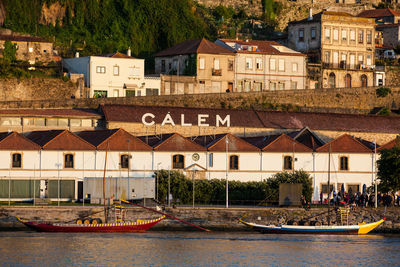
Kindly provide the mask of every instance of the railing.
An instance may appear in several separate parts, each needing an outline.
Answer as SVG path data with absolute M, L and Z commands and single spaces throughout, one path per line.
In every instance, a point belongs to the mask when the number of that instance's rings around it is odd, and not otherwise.
M 371 71 L 373 70 L 375 66 L 368 66 L 364 64 L 347 64 L 344 62 L 340 62 L 342 63 L 323 63 L 323 68 L 334 69 L 354 70 L 360 70 Z

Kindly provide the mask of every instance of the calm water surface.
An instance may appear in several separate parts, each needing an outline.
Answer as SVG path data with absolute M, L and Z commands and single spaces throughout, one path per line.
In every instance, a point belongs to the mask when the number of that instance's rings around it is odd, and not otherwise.
M 192 232 L 158 232 L 134 233 L 47 233 L 25 232 L 0 232 L 0 266 L 272 266 L 304 266 L 308 265 L 321 266 L 400 266 L 400 236 L 385 236 L 379 235 L 357 236 L 314 236 L 292 235 L 264 235 L 256 233 L 214 233 Z

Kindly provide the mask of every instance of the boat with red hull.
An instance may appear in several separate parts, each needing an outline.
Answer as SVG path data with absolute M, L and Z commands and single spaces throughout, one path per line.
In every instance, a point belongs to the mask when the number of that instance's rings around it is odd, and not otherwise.
M 153 220 L 139 220 L 135 222 L 103 223 L 105 224 L 80 224 L 58 223 L 45 223 L 29 221 L 23 220 L 18 218 L 23 224 L 32 229 L 42 232 L 143 232 L 149 229 L 164 219 L 165 219 L 165 215 Z

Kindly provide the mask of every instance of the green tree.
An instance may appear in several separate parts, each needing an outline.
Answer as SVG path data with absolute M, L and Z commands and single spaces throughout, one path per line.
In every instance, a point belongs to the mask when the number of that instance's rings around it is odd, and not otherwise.
M 377 162 L 378 173 L 377 174 L 377 178 L 379 181 L 379 191 L 384 192 L 390 192 L 394 193 L 400 189 L 400 146 L 396 145 L 391 149 L 383 149 L 380 153 L 380 158 Z
M 267 201 L 274 202 L 279 202 L 279 185 L 283 183 L 302 183 L 302 194 L 306 200 L 310 201 L 311 199 L 313 190 L 312 185 L 312 179 L 308 173 L 302 170 L 298 170 L 293 172 L 283 172 L 274 174 L 271 178 L 267 179 L 266 183 L 267 197 Z
M 14 62 L 16 61 L 16 57 L 17 45 L 12 43 L 11 41 L 7 41 L 4 43 L 3 58 L 7 63 Z

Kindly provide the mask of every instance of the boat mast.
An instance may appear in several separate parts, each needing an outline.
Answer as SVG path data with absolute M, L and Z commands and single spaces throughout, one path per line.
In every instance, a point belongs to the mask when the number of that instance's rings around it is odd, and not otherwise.
M 107 154 L 108 150 L 109 142 L 107 142 L 107 147 L 105 155 L 104 174 L 103 172 L 103 195 L 104 211 L 105 223 L 107 223 L 107 216 L 108 218 L 107 211 L 106 203 L 105 190 L 105 180 L 106 170 L 107 158 Z
M 328 162 L 328 217 L 327 219 L 328 223 L 328 227 L 330 224 L 330 165 L 331 149 L 331 144 L 329 145 Z

